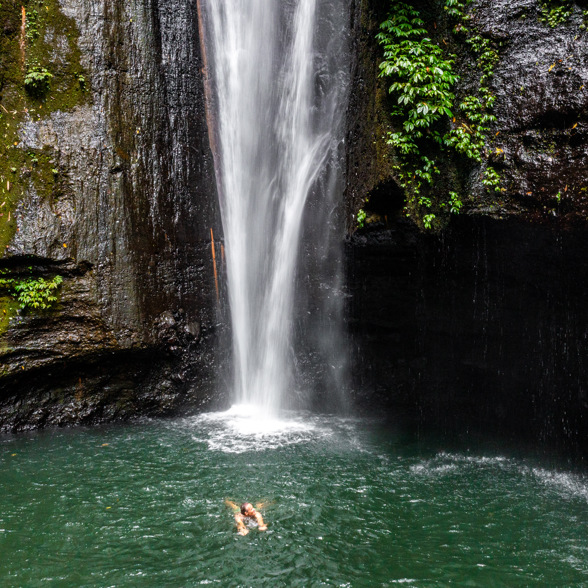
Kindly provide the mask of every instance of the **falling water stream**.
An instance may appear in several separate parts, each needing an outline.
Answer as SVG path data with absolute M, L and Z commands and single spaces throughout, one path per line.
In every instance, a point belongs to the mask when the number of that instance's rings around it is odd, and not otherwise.
M 268 414 L 282 407 L 293 405 L 294 389 L 300 386 L 296 372 L 295 331 L 312 338 L 310 322 L 305 317 L 314 315 L 304 307 L 312 281 L 305 278 L 303 266 L 312 267 L 315 281 L 323 282 L 323 296 L 312 295 L 319 313 L 340 321 L 331 299 L 338 277 L 338 261 L 331 234 L 337 231 L 336 201 L 341 199 L 341 152 L 343 116 L 346 107 L 349 61 L 347 46 L 348 0 L 203 0 L 202 16 L 212 85 L 208 108 L 213 112 L 217 177 L 225 241 L 234 356 L 234 399 L 239 403 L 251 404 Z M 338 346 L 325 341 L 335 331 L 322 323 L 323 349 L 334 351 Z M 327 371 L 341 359 L 323 357 Z M 311 241 L 313 248 L 303 247 L 302 241 Z

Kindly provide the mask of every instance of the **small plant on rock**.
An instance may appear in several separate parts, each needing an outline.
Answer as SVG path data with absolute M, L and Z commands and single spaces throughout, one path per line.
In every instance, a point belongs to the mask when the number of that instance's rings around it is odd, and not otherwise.
M 29 69 L 25 77 L 24 83 L 26 91 L 32 96 L 37 97 L 42 97 L 50 90 L 50 80 L 54 77 L 46 68 L 36 65 Z
M 357 222 L 357 226 L 358 228 L 362 228 L 364 227 L 367 215 L 365 211 L 362 209 L 360 209 L 357 214 L 357 219 L 356 217 Z
M 539 20 L 553 28 L 567 21 L 573 13 L 573 4 L 568 0 L 545 0 L 540 5 L 540 15 Z
M 87 89 L 87 84 L 86 79 L 84 75 L 80 73 L 76 73 L 74 77 L 78 80 L 79 87 L 82 91 L 86 91 Z
M 5 272 L 0 272 L 0 291 L 5 291 L 16 299 L 20 305 L 21 309 L 47 310 L 57 301 L 57 290 L 63 281 L 62 277 L 58 275 L 50 279 L 45 279 L 41 277 L 37 278 L 32 277 L 26 278 L 5 277 Z
M 485 171 L 482 179 L 482 183 L 489 191 L 493 190 L 497 192 L 501 191 L 500 184 L 500 176 L 493 167 L 488 166 Z

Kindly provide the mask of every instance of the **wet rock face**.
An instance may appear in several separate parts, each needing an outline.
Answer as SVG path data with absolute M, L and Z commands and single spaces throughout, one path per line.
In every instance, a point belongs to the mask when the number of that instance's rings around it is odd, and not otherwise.
M 509 440 L 525 439 L 537 445 L 546 444 L 585 457 L 588 446 L 588 310 L 585 299 L 587 241 L 584 230 L 553 230 L 550 226 L 475 217 L 463 217 L 441 238 L 423 234 L 405 220 L 388 228 L 374 226 L 357 233 L 346 243 L 350 287 L 349 324 L 356 351 L 352 366 L 359 403 L 364 409 L 408 415 L 424 427 L 438 426 L 443 430 L 473 436 L 480 433 Z
M 588 45 L 588 34 L 580 28 L 584 19 L 578 3 L 569 22 L 550 28 L 539 20 L 538 3 L 531 0 L 480 2 L 473 19 L 483 35 L 504 44 L 492 85 L 497 97 L 495 112 L 497 119 L 494 147 L 503 151 L 497 162 L 497 169 L 502 169 L 506 199 L 491 212 L 526 216 L 535 221 L 551 217 L 567 222 L 586 223 L 588 208 L 588 154 L 586 147 L 588 140 L 588 63 L 585 58 Z
M 347 182 L 345 198 L 348 231 L 352 232 L 356 226 L 355 215 L 375 188 L 393 180 L 391 165 L 388 159 L 389 151 L 383 140 L 387 130 L 388 119 L 387 92 L 385 87 L 378 78 L 380 58 L 380 50 L 375 39 L 379 23 L 385 20 L 389 5 L 388 0 L 357 0 L 352 7 L 352 21 L 351 25 L 353 49 L 351 88 L 347 121 L 348 128 L 347 139 Z M 388 189 L 385 196 L 389 196 Z
M 195 0 L 143 0 L 119 2 L 87 0 L 60 0 L 60 17 L 76 24 L 80 66 L 87 91 L 74 107 L 22 114 L 15 148 L 27 153 L 49 153 L 56 187 L 48 197 L 26 178 L 38 172 L 33 165 L 18 172 L 24 188 L 10 215 L 16 225 L 3 254 L 0 265 L 16 276 L 32 272 L 36 276 L 61 274 L 64 278 L 58 305 L 50 311 L 15 314 L 0 330 L 0 430 L 15 430 L 33 426 L 127 418 L 138 413 L 163 414 L 188 401 L 198 405 L 210 399 L 212 350 L 217 320 L 210 236 L 221 237 L 214 176 L 206 126 L 196 5 Z M 45 35 L 54 50 L 48 66 L 55 72 L 73 57 L 65 34 L 60 37 L 48 24 Z
M 356 57 L 352 100 L 350 104 L 347 201 L 350 232 L 357 228 L 353 216 L 361 206 L 381 221 L 351 235 L 348 244 L 349 325 L 355 348 L 352 371 L 360 405 L 396 412 L 407 411 L 423 426 L 435 424 L 452 431 L 497 433 L 508 438 L 525 438 L 585 454 L 588 424 L 586 343 L 588 316 L 585 305 L 588 172 L 588 33 L 582 26 L 587 2 L 575 2 L 570 19 L 552 28 L 540 20 L 541 6 L 536 0 L 476 0 L 471 6 L 471 26 L 500 49 L 491 84 L 495 99 L 490 162 L 502 175 L 500 193 L 485 191 L 476 168 L 456 158 L 449 159 L 441 174 L 460 177 L 465 190 L 464 211 L 437 236 L 421 232 L 401 215 L 404 197 L 394 178 L 393 155 L 381 141 L 390 125 L 387 115 L 390 107 L 384 85 L 377 77 L 382 52 L 373 39 L 390 6 L 387 0 L 356 2 L 355 21 Z M 462 65 L 459 92 L 475 94 L 480 77 L 467 65 L 474 62 L 468 48 L 453 34 L 440 2 L 414 1 L 432 32 L 448 42 Z
M 585 58 L 588 45 L 588 33 L 583 26 L 587 5 L 585 1 L 572 3 L 573 11 L 569 19 L 553 28 L 541 21 L 541 6 L 537 0 L 476 0 L 469 10 L 471 17 L 468 26 L 499 48 L 499 58 L 489 87 L 496 96 L 494 110 L 497 120 L 491 131 L 492 140 L 488 152 L 490 164 L 502 175 L 501 192 L 490 192 L 481 184 L 479 170 L 455 156 L 448 161 L 438 181 L 439 187 L 444 185 L 443 177 L 460 177 L 464 190 L 464 211 L 470 214 L 504 218 L 512 216 L 531 222 L 557 221 L 566 224 L 584 225 L 587 218 L 588 174 L 588 63 Z M 392 211 L 402 207 L 402 197 L 394 180 L 393 154 L 386 149 L 383 139 L 389 126 L 388 113 L 392 104 L 387 96 L 385 81 L 377 79 L 378 65 L 382 61 L 381 49 L 373 39 L 389 8 L 387 0 L 367 0 L 357 3 L 355 19 L 356 55 L 354 93 L 350 107 L 348 211 L 350 218 L 363 204 L 365 198 L 377 194 L 376 200 L 386 202 L 375 206 Z M 441 4 L 424 0 L 415 3 L 432 33 L 450 51 L 457 54 L 461 80 L 458 86 L 458 95 L 477 94 L 479 76 L 473 73 L 475 59 L 461 37 L 452 34 L 453 22 L 448 19 Z

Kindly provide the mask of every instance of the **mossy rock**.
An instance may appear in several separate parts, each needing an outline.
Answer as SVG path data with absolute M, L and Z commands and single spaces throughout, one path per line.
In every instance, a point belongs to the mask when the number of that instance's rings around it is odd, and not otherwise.
M 1 338 L 5 334 L 9 327 L 10 321 L 17 313 L 19 306 L 14 298 L 7 296 L 0 296 L 0 351 L 3 351 L 3 343 Z
M 24 122 L 42 120 L 57 111 L 70 111 L 78 105 L 88 103 L 91 98 L 89 77 L 80 64 L 79 33 L 75 21 L 63 14 L 58 0 L 29 0 L 22 3 L 3 0 L 0 5 L 0 87 L 0 257 L 4 257 L 7 248 L 17 228 L 15 213 L 18 203 L 27 191 L 33 190 L 42 198 L 58 198 L 61 191 L 62 175 L 56 164 L 56 154 L 49 148 L 34 150 L 23 148 L 19 135 L 19 129 Z

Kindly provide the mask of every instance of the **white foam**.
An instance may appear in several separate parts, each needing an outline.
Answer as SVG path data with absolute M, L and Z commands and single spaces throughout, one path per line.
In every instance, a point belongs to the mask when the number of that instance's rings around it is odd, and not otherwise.
M 466 455 L 444 452 L 440 452 L 433 458 L 421 462 L 410 467 L 411 471 L 416 474 L 427 475 L 442 475 L 453 472 L 465 466 L 472 466 L 479 467 L 483 466 L 504 468 L 513 462 L 502 456 L 491 457 Z
M 292 415 L 281 417 L 268 413 L 259 407 L 251 404 L 238 404 L 232 406 L 228 411 L 219 413 L 209 413 L 203 416 L 203 420 L 209 420 L 209 422 L 221 422 L 233 430 L 236 434 L 249 436 L 253 435 L 261 437 L 288 434 L 294 432 L 307 432 L 315 430 L 314 423 L 308 420 L 303 420 L 300 416 Z
M 193 436 L 194 440 L 206 442 L 209 449 L 230 453 L 240 453 L 248 451 L 262 451 L 316 440 L 333 434 L 333 425 L 301 413 L 285 412 L 277 416 L 269 415 L 254 405 L 241 405 L 233 405 L 228 411 L 202 414 L 190 420 L 190 425 L 195 427 L 197 433 Z
M 571 498 L 580 498 L 588 503 L 588 480 L 583 476 L 570 473 L 566 473 L 554 471 L 550 471 L 540 468 L 533 468 L 532 473 L 540 482 L 558 492 L 562 497 Z

